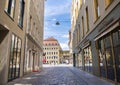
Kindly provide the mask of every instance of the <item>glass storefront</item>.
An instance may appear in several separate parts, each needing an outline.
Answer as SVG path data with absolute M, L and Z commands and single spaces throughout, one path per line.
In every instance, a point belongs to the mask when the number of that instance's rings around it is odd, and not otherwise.
M 117 28 L 117 29 L 104 36 L 98 40 L 98 51 L 100 62 L 100 74 L 101 76 L 110 80 L 115 81 L 116 78 L 118 80 L 116 81 L 120 83 L 120 28 Z
M 11 47 L 10 54 L 10 58 L 9 67 L 8 80 L 9 81 L 19 77 L 20 73 L 20 65 L 21 51 L 21 46 L 22 42 L 21 39 L 14 35 L 12 35 Z
M 82 62 L 82 50 L 78 55 L 78 62 L 79 60 L 78 64 L 80 69 L 83 69 Z
M 89 46 L 85 48 L 84 51 L 84 67 L 85 71 L 90 72 L 92 72 L 92 58 L 91 47 Z
M 110 35 L 106 35 L 108 36 L 105 36 L 103 40 L 104 40 L 104 47 L 105 51 L 103 52 L 105 52 L 106 60 L 107 74 L 107 78 L 111 80 L 114 80 L 115 79 L 115 75 L 114 72 L 115 74 L 114 70 L 114 66 L 112 52 L 112 46 L 111 48 L 112 45 L 111 44 Z
M 120 27 L 119 29 L 114 31 L 112 35 L 113 45 L 114 52 L 115 60 L 116 69 L 116 73 L 117 77 L 116 75 L 117 79 L 117 83 L 118 81 L 120 84 Z
M 102 77 L 106 77 L 106 58 L 104 52 L 104 44 L 102 39 L 101 38 L 98 42 L 99 49 L 98 50 L 99 56 L 100 62 L 99 60 L 100 64 L 100 74 Z

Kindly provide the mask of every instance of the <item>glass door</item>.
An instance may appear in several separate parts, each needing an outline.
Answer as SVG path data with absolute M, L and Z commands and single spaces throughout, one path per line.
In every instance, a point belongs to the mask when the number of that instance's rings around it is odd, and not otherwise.
M 111 44 L 110 35 L 106 35 L 108 36 L 105 36 L 104 40 L 104 44 L 105 52 L 106 60 L 107 74 L 107 78 L 114 81 L 115 80 L 114 67 L 113 59 L 112 52 L 112 48 Z
M 89 66 L 90 66 L 89 70 L 92 74 L 93 71 L 92 68 L 93 64 L 91 63 L 93 63 L 92 58 L 91 46 L 89 46 L 88 49 L 89 62 Z
M 104 46 L 103 39 L 100 39 L 98 42 L 98 52 L 99 56 L 100 68 L 100 73 L 101 77 L 106 77 L 104 78 L 108 77 L 105 75 L 107 74 L 106 71 L 106 59 L 104 51 Z
M 13 51 L 15 42 L 15 37 L 16 36 L 12 35 L 12 41 L 11 45 L 10 56 L 9 69 L 8 77 L 8 81 L 12 80 L 13 67 L 13 62 L 14 50 Z
M 8 77 L 8 81 L 10 81 L 14 79 L 19 77 L 20 71 L 20 63 L 21 49 L 21 42 L 22 44 L 21 39 L 20 40 L 17 36 L 13 35 L 12 36 L 12 40 L 11 45 L 10 56 L 9 69 Z
M 89 46 L 85 48 L 84 51 L 84 61 L 85 71 L 93 73 L 92 72 L 92 57 L 91 46 Z
M 115 31 L 114 31 L 112 36 L 113 42 L 114 54 L 116 66 L 116 72 L 117 82 L 119 82 L 120 84 L 120 28 L 118 29 Z

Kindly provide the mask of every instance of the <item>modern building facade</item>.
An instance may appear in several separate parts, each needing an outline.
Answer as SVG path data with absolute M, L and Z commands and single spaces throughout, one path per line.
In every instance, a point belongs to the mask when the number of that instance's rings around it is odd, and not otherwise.
M 72 34 L 70 29 L 69 31 L 69 43 L 68 41 L 69 51 L 70 55 L 69 55 L 71 58 L 72 59 L 71 62 L 73 65 L 73 60 L 72 47 Z
M 30 0 L 28 1 L 27 14 L 27 23 L 26 23 L 27 25 L 25 39 L 25 50 L 24 65 L 24 72 L 25 74 L 33 71 L 37 71 L 41 69 L 42 67 L 42 62 L 43 46 L 43 30 L 44 22 L 43 24 L 44 20 L 44 0 Z
M 43 58 L 44 63 L 49 64 L 60 64 L 60 51 L 62 50 L 59 43 L 55 38 L 51 37 L 50 38 L 44 39 L 43 44 L 44 55 Z
M 27 1 L 25 0 L 0 0 L 0 85 L 6 85 L 7 82 L 19 77 L 23 76 L 23 67 L 24 45 L 24 38 L 26 26 L 25 24 L 26 22 L 26 7 Z
M 24 74 L 25 73 L 38 70 L 42 67 L 42 57 L 43 49 L 42 51 L 43 39 L 43 29 L 44 11 L 44 0 L 21 0 L 0 0 L 0 85 L 6 85 L 6 83 L 10 81 L 23 76 Z
M 74 66 L 78 67 L 82 67 L 83 70 L 91 73 L 102 78 L 115 83 L 120 84 L 120 9 L 120 0 L 72 0 L 71 18 L 72 22 L 70 33 L 70 37 L 71 35 L 70 42 L 69 46 L 71 43 L 74 63 Z

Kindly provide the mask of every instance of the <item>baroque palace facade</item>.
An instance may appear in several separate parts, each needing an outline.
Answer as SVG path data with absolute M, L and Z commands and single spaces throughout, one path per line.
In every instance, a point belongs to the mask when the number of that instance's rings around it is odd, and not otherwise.
M 60 51 L 62 50 L 60 44 L 59 43 L 55 38 L 51 37 L 50 38 L 44 39 L 43 43 L 43 47 L 44 53 L 43 60 L 46 60 L 42 62 L 45 62 L 43 63 L 50 64 L 60 64 Z
M 43 63 L 46 64 L 55 64 L 53 65 L 57 64 L 61 64 L 65 63 L 68 64 L 72 64 L 72 57 L 71 59 L 69 50 L 62 50 L 62 49 L 57 39 L 53 38 L 54 37 L 51 37 L 44 39 L 43 44 L 43 52 L 44 50 L 43 59 Z
M 72 20 L 71 21 L 72 23 L 71 28 L 69 33 L 70 37 L 69 44 L 73 58 L 74 61 L 73 62 L 75 67 L 79 67 L 83 69 L 83 70 L 107 80 L 115 83 L 120 84 L 120 0 L 72 0 L 71 17 Z
M 41 55 L 43 51 L 41 45 L 42 47 L 43 39 L 43 24 L 44 6 L 44 0 L 0 0 L 0 85 L 5 85 L 10 81 L 23 76 L 26 72 L 34 70 L 39 70 L 41 66 L 42 61 L 41 57 L 43 56 Z M 31 50 L 31 53 L 28 52 Z M 29 66 L 28 64 L 29 62 Z M 33 33 L 34 32 L 36 33 Z M 28 55 L 29 54 L 31 55 Z M 27 61 L 28 60 L 30 61 Z

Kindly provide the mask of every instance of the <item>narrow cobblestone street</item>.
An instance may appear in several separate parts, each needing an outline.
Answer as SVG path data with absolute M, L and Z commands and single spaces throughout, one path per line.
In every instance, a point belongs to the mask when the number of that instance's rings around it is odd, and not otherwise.
M 76 68 L 72 67 L 67 67 L 63 66 L 65 67 L 59 66 L 60 67 L 54 66 L 56 67 L 52 66 L 54 67 L 44 67 L 42 71 L 40 72 L 35 72 L 25 76 L 22 78 L 21 78 L 14 80 L 13 81 L 8 83 L 7 85 L 114 85 L 114 84 L 107 82 L 106 81 L 101 79 L 97 77 L 82 71 Z

